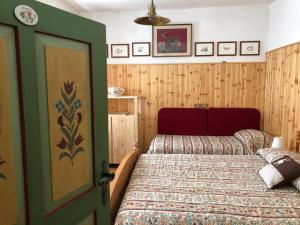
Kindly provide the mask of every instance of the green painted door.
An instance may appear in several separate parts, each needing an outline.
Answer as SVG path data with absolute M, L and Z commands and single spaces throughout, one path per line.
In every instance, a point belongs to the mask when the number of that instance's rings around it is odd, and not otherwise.
M 0 94 L 0 133 L 1 142 L 5 140 L 11 147 L 4 150 L 0 149 L 0 225 L 101 225 L 109 224 L 109 204 L 103 204 L 101 188 L 99 184 L 102 172 L 102 162 L 108 159 L 107 111 L 106 88 L 106 53 L 105 26 L 32 0 L 0 0 L 0 75 L 1 79 Z M 39 19 L 37 25 L 29 26 L 22 23 L 14 16 L 14 10 L 19 5 L 25 5 L 31 7 L 37 14 Z M 19 14 L 30 21 L 35 14 L 27 13 L 26 6 Z M 6 206 L 11 206 L 10 212 Z

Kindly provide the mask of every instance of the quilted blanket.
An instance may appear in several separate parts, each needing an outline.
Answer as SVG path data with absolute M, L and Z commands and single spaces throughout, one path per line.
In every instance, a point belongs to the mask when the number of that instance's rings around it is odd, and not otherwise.
M 300 193 L 291 185 L 276 189 L 269 190 L 257 173 L 267 162 L 258 155 L 213 155 L 179 154 L 168 155 L 162 154 L 144 154 L 139 159 L 133 173 L 115 222 L 116 225 L 144 225 L 148 224 L 173 225 L 198 225 L 202 224 L 217 225 L 243 225 L 248 224 L 275 225 L 300 225 Z

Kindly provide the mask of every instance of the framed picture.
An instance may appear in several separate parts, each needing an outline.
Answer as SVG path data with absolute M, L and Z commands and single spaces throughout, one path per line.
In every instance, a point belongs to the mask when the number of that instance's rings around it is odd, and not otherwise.
M 129 44 L 111 44 L 111 58 L 129 58 Z
M 260 55 L 260 41 L 241 41 L 240 44 L 240 55 L 243 56 L 255 56 Z
M 236 56 L 237 54 L 237 42 L 218 42 L 217 45 L 217 55 L 220 56 Z
M 171 24 L 173 25 L 157 26 L 153 26 L 152 34 L 153 40 L 153 57 L 169 57 L 188 56 L 192 56 L 192 24 Z
M 195 56 L 214 56 L 214 42 L 196 42 L 195 45 Z
M 150 56 L 151 54 L 150 42 L 133 42 L 132 45 L 132 56 Z

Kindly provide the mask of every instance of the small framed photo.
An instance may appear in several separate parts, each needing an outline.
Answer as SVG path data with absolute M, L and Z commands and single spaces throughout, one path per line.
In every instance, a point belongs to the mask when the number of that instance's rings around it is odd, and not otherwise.
M 129 58 L 129 44 L 111 44 L 111 58 Z
M 240 44 L 240 55 L 243 56 L 256 56 L 260 55 L 260 41 L 241 41 Z
M 195 45 L 195 56 L 214 56 L 214 42 L 196 42 Z
M 220 56 L 236 56 L 237 54 L 237 42 L 218 42 L 217 45 L 217 55 Z
M 152 35 L 153 40 L 152 45 L 153 45 L 153 49 L 152 53 L 154 57 L 171 57 L 188 56 L 192 56 L 192 24 L 170 24 L 172 25 L 153 26 Z
M 150 42 L 133 42 L 132 45 L 132 56 L 150 56 L 151 54 Z

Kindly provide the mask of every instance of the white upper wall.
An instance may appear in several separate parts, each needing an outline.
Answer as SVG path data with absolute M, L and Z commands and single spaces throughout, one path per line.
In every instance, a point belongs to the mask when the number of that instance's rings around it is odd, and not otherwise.
M 173 58 L 132 57 L 129 59 L 108 59 L 108 63 L 176 63 L 199 62 L 241 61 L 265 61 L 265 52 L 290 44 L 300 41 L 300 30 L 299 26 L 300 16 L 300 0 L 275 0 L 273 3 L 265 5 L 249 6 L 238 6 L 216 7 L 175 10 L 161 10 L 158 6 L 158 14 L 172 18 L 172 23 L 193 23 L 193 42 L 204 41 L 230 41 L 253 40 L 262 40 L 261 56 L 257 57 L 195 57 Z M 137 17 L 146 15 L 146 8 L 142 11 L 99 12 L 84 12 L 75 2 L 67 0 L 37 0 L 75 14 L 79 14 L 107 25 L 107 43 L 129 43 L 139 41 L 148 41 L 152 42 L 152 34 L 151 27 L 133 24 L 133 20 Z
M 300 0 L 275 0 L 270 6 L 269 32 L 268 50 L 271 50 L 277 48 L 300 41 Z
M 161 57 L 157 58 L 149 57 L 131 57 L 128 59 L 115 59 L 109 58 L 107 63 L 187 63 L 210 62 L 221 62 L 225 61 L 229 62 L 254 61 L 265 61 L 265 55 L 268 37 L 269 5 L 258 5 L 256 6 L 241 6 L 219 7 L 201 8 L 177 10 L 158 10 L 158 14 L 170 18 L 174 24 L 181 23 L 191 23 L 193 26 L 193 56 L 194 54 L 194 42 L 215 41 L 237 41 L 258 40 L 262 41 L 261 46 L 261 56 L 212 57 Z M 138 17 L 146 15 L 146 9 L 142 11 L 135 11 L 82 13 L 81 15 L 100 22 L 106 25 L 107 33 L 107 43 L 110 44 L 140 42 L 152 42 L 152 30 L 151 26 L 144 26 L 135 24 L 133 20 Z
M 82 8 L 81 8 L 77 6 L 71 1 L 53 0 L 36 0 L 43 3 L 63 10 L 74 14 L 80 14 L 78 13 L 82 12 Z
M 153 0 L 154 4 L 160 9 L 170 10 L 171 9 L 189 9 L 194 8 L 215 7 L 231 6 L 254 5 L 261 5 L 270 3 L 275 0 L 183 0 Z M 97 11 L 97 12 L 102 11 L 130 11 L 145 10 L 151 2 L 150 0 L 60 0 L 63 1 L 67 1 L 76 3 L 80 7 L 90 12 Z M 49 0 L 47 1 L 53 1 Z

